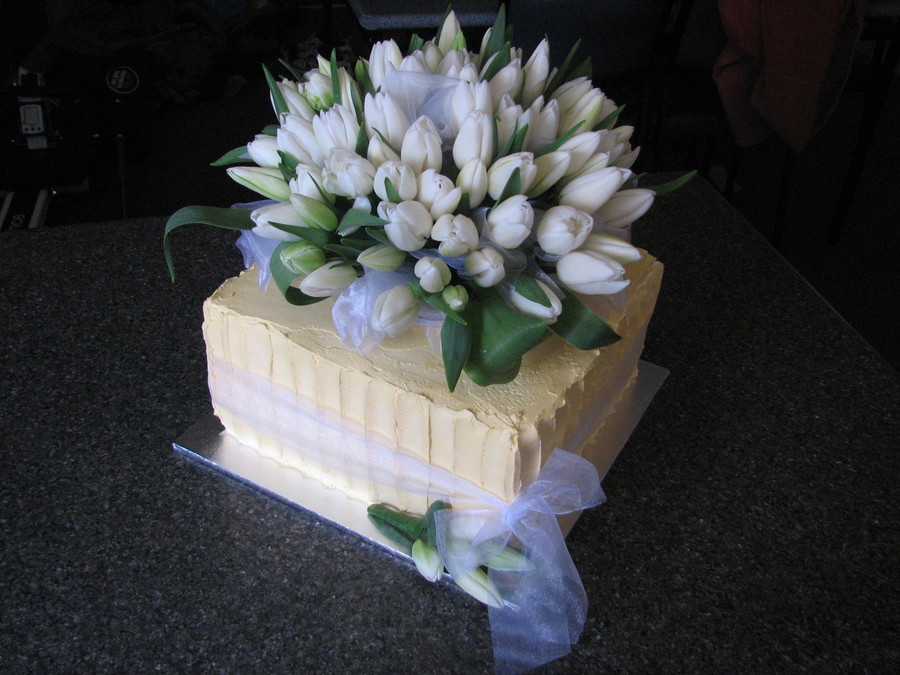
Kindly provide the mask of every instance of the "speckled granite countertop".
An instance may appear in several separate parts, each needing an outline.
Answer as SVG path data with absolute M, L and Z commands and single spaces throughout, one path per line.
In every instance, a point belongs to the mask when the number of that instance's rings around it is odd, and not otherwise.
M 480 605 L 445 585 L 429 585 L 404 562 L 176 454 L 170 443 L 209 409 L 200 325 L 202 300 L 241 265 L 230 233 L 203 227 L 185 228 L 173 236 L 179 281 L 169 283 L 161 253 L 162 218 L 1 234 L 0 313 L 3 442 L 0 446 L 0 672 L 207 671 L 217 672 L 486 673 L 493 669 L 487 613 Z M 900 379 L 716 193 L 700 180 L 658 203 L 636 228 L 635 239 L 667 264 L 664 286 L 644 356 L 672 373 L 604 483 L 610 501 L 582 517 L 568 540 L 591 603 L 585 631 L 571 654 L 542 672 L 685 672 L 896 671 L 899 665 L 897 625 L 897 499 Z

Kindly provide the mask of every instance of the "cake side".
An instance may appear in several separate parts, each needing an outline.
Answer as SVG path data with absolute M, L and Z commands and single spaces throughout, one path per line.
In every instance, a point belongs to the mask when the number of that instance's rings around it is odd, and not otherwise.
M 346 349 L 331 325 L 330 302 L 299 308 L 288 305 L 277 292 L 258 293 L 254 273 L 227 281 L 204 305 L 204 334 L 207 342 L 214 407 L 227 430 L 243 443 L 365 501 L 388 501 L 406 509 L 409 496 L 386 494 L 382 488 L 325 467 L 304 455 L 301 441 L 293 448 L 246 422 L 246 413 L 223 406 L 217 393 L 232 380 L 230 368 L 248 372 L 296 398 L 298 405 L 316 418 L 324 416 L 364 438 L 447 470 L 509 501 L 532 478 L 552 448 L 565 445 L 587 418 L 600 425 L 633 375 L 658 290 L 662 266 L 649 256 L 628 268 L 632 281 L 625 312 L 606 306 L 600 311 L 624 338 L 599 352 L 575 350 L 553 336 L 526 355 L 519 378 L 509 385 L 483 388 L 464 380 L 453 394 L 447 391 L 439 352 L 432 348 L 420 328 L 386 343 L 366 357 Z M 266 408 L 264 393 L 241 391 L 241 404 Z

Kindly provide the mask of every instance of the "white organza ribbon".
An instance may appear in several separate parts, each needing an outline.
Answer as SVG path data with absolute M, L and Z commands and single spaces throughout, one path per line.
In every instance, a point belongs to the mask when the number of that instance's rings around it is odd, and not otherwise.
M 596 469 L 589 461 L 557 447 L 533 481 L 509 503 L 445 469 L 385 447 L 366 437 L 366 429 L 347 422 L 271 382 L 217 358 L 209 358 L 209 382 L 213 403 L 326 472 L 337 472 L 358 480 L 450 502 L 453 508 L 436 512 L 438 547 L 447 570 L 457 579 L 487 560 L 506 544 L 520 548 L 530 563 L 524 571 L 490 571 L 490 577 L 505 600 L 503 608 L 489 609 L 496 669 L 502 673 L 521 672 L 565 655 L 577 640 L 586 618 L 587 598 L 566 546 L 556 516 L 586 509 L 605 501 Z M 584 434 L 579 430 L 575 435 L 572 448 Z
M 483 564 L 512 540 L 530 563 L 524 571 L 489 570 L 489 575 L 504 600 L 504 607 L 489 609 L 496 672 L 501 673 L 521 673 L 568 654 L 580 635 L 586 618 L 587 600 L 581 580 L 569 554 L 556 516 L 583 510 L 603 503 L 605 499 L 596 470 L 586 459 L 557 448 L 542 468 L 537 478 L 511 502 L 492 515 L 454 509 L 437 511 L 435 515 L 440 555 L 452 577 L 461 578 L 472 569 Z M 472 519 L 484 522 L 468 546 L 458 547 L 453 535 L 468 530 L 465 521 Z

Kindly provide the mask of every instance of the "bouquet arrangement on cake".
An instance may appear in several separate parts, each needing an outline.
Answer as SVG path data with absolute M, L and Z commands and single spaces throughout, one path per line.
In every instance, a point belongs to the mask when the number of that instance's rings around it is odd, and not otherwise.
M 489 605 L 498 670 L 524 670 L 565 654 L 577 639 L 587 614 L 584 593 L 556 518 L 602 502 L 599 479 L 622 445 L 610 428 L 634 384 L 643 339 L 659 287 L 662 265 L 630 243 L 629 226 L 649 209 L 658 194 L 677 188 L 690 174 L 659 188 L 641 188 L 631 168 L 639 151 L 630 145 L 631 127 L 616 125 L 621 110 L 590 82 L 590 62 L 572 68 L 575 46 L 559 69 L 551 68 L 546 39 L 526 60 L 510 43 L 503 8 L 476 50 L 470 49 L 451 10 L 432 41 L 414 37 L 405 55 L 393 40 L 378 43 L 352 69 L 320 56 L 317 68 L 278 80 L 265 69 L 277 123 L 215 162 L 264 200 L 236 208 L 190 206 L 175 212 L 166 225 L 163 249 L 174 280 L 169 234 L 182 225 L 198 222 L 241 231 L 237 244 L 258 271 L 257 283 L 244 276 L 226 282 L 204 305 L 210 388 L 215 412 L 231 435 L 252 449 L 367 504 L 372 521 L 406 548 L 424 576 L 434 581 L 447 572 L 466 591 Z

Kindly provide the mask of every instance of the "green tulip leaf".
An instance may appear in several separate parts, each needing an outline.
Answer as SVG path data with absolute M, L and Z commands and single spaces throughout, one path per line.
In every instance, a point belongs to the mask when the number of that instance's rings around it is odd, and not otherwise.
M 444 321 L 441 330 L 441 341 L 442 355 L 447 385 L 450 392 L 454 391 L 464 367 L 469 358 L 472 341 L 472 331 L 469 326 L 453 321 Z
M 438 500 L 432 503 L 428 508 L 423 518 L 423 529 L 421 539 L 430 546 L 437 546 L 437 534 L 434 515 L 438 511 L 452 508 L 449 503 Z
M 368 69 L 368 65 L 364 59 L 359 58 L 354 67 L 356 78 L 362 88 L 364 93 L 375 95 L 376 90 L 372 82 Z
M 413 542 L 421 537 L 425 518 L 397 510 L 385 504 L 371 504 L 367 510 L 368 515 L 373 522 L 381 523 L 388 526 Z
M 584 124 L 584 120 L 581 120 L 564 134 L 551 144 L 535 154 L 535 157 L 539 157 L 546 154 L 556 151 L 572 138 Z
M 697 174 L 697 170 L 693 170 L 679 177 L 661 185 L 648 187 L 656 193 L 656 196 L 663 196 L 677 190 L 688 182 Z
M 489 81 L 503 68 L 511 62 L 511 44 L 508 42 L 504 42 L 499 51 L 490 58 L 488 64 L 482 75 L 482 81 Z
M 619 117 L 626 106 L 623 104 L 617 108 L 603 119 L 596 124 L 594 128 L 596 130 L 605 130 L 612 129 L 617 122 Z
M 351 227 L 377 227 L 385 225 L 388 221 L 366 212 L 358 209 L 349 209 L 340 220 L 339 229 L 343 229 Z
M 463 316 L 458 312 L 450 307 L 450 306 L 443 298 L 441 293 L 429 293 L 422 288 L 418 279 L 414 279 L 408 283 L 414 295 L 417 299 L 424 301 L 445 314 L 454 322 L 464 325 L 467 323 Z
M 328 231 L 317 228 L 279 223 L 270 221 L 270 224 L 275 228 L 298 237 L 320 248 L 323 248 L 332 241 L 332 234 Z
M 521 175 L 520 168 L 516 167 L 511 173 L 510 176 L 499 197 L 489 211 L 509 198 L 516 195 L 521 194 Z
M 209 165 L 212 166 L 229 166 L 239 164 L 253 163 L 253 162 L 249 155 L 246 144 L 236 148 L 226 153 Z
M 570 81 L 567 76 L 573 60 L 581 44 L 580 38 L 574 43 L 566 57 L 554 76 L 544 90 L 544 94 L 552 94 L 560 86 L 565 82 Z
M 335 105 L 342 104 L 342 95 L 340 85 L 339 73 L 337 63 L 336 50 L 333 48 L 330 56 L 330 68 L 333 102 Z
M 472 329 L 473 340 L 470 355 L 465 367 L 466 373 L 478 384 L 504 383 L 512 380 L 518 372 L 522 356 L 546 338 L 550 331 L 542 320 L 522 313 L 510 307 L 496 289 L 490 288 L 479 292 L 478 302 L 470 302 L 463 314 Z
M 289 109 L 283 95 L 278 87 L 277 83 L 274 78 L 268 67 L 264 64 L 262 67 L 264 72 L 266 81 L 269 87 L 275 111 L 278 116 L 289 113 Z
M 279 125 L 274 124 L 270 124 L 265 126 L 260 133 L 265 135 L 272 136 L 276 136 Z
M 592 67 L 592 61 L 589 55 L 585 60 L 580 63 L 577 67 L 573 69 L 569 76 L 569 80 L 573 80 L 582 77 L 591 78 L 593 74 Z
M 552 307 L 551 302 L 547 295 L 534 277 L 528 274 L 521 274 L 516 281 L 515 286 L 516 292 L 532 302 L 538 303 L 546 307 Z
M 299 289 L 291 285 L 299 276 L 285 265 L 281 258 L 281 252 L 293 242 L 283 242 L 276 247 L 270 259 L 270 270 L 273 279 L 287 301 L 292 304 L 300 306 L 313 304 L 326 298 L 308 296 Z
M 424 46 L 425 42 L 423 38 L 416 34 L 412 34 L 409 45 L 407 54 L 410 55 L 419 50 Z
M 550 328 L 568 343 L 579 349 L 585 350 L 598 349 L 614 343 L 620 339 L 619 335 L 602 319 L 595 314 L 577 297 L 565 289 L 561 289 L 565 295 L 562 301 L 562 312 Z
M 360 251 L 355 248 L 346 246 L 339 244 L 326 244 L 324 249 L 337 255 L 345 260 L 355 261 Z
M 392 203 L 399 204 L 402 200 L 399 194 L 393 184 L 390 178 L 385 178 L 384 184 L 386 196 L 388 197 L 388 201 Z
M 175 282 L 175 274 L 169 235 L 174 229 L 187 224 L 203 224 L 210 225 L 225 229 L 240 230 L 251 230 L 255 225 L 248 210 L 205 206 L 187 206 L 176 211 L 168 220 L 166 224 L 163 239 L 164 254 L 171 279 Z
M 366 227 L 365 230 L 368 235 L 375 241 L 382 244 L 388 245 L 393 247 L 393 245 L 383 228 L 373 227 Z
M 303 80 L 303 75 L 296 70 L 291 64 L 284 59 L 279 59 L 279 63 L 284 67 L 294 80 L 295 82 L 299 82 Z
M 281 161 L 278 166 L 283 178 L 286 182 L 290 182 L 296 176 L 296 172 L 299 162 L 294 157 L 283 151 L 279 150 L 277 155 L 280 157 Z

